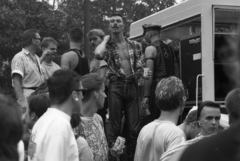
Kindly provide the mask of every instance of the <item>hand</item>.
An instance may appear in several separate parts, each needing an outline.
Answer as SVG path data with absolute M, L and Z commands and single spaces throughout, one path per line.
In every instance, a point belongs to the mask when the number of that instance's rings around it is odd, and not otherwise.
M 22 113 L 23 114 L 26 112 L 27 108 L 27 102 L 25 98 L 20 98 L 22 99 L 18 99 L 17 101 L 20 106 Z
M 149 69 L 146 76 L 145 74 L 143 77 L 143 79 L 150 79 L 152 76 L 152 71 Z
M 111 38 L 110 35 L 106 35 L 104 38 L 104 40 L 108 42 L 110 39 Z
M 53 51 L 49 50 L 45 50 L 42 55 L 42 58 L 43 60 L 47 57 L 54 53 Z
M 148 107 L 149 98 L 148 97 L 144 97 L 142 101 L 142 106 L 141 106 L 143 110 L 147 109 Z
M 122 155 L 123 154 L 123 150 L 125 147 L 124 145 L 120 150 L 119 148 L 116 152 L 115 150 L 111 148 L 110 150 L 110 154 L 115 157 L 118 157 Z

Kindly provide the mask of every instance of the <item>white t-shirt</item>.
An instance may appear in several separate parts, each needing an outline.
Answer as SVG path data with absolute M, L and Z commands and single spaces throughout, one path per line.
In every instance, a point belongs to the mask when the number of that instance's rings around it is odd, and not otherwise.
M 78 150 L 79 154 L 79 161 L 93 161 L 93 154 L 87 142 L 83 137 L 79 136 L 77 139 Z
M 31 161 L 79 161 L 78 153 L 78 149 L 76 141 L 70 123 L 70 116 L 63 112 L 55 108 L 49 108 L 39 119 L 35 124 L 33 128 L 29 143 L 28 150 L 28 160 Z
M 24 161 L 24 144 L 22 140 L 20 140 L 17 146 L 19 147 L 17 147 L 19 156 L 19 161 Z
M 160 159 L 160 161 L 179 161 L 181 156 L 187 147 L 190 146 L 190 145 L 195 143 L 202 139 L 203 137 L 202 135 L 198 135 L 197 137 L 191 140 L 189 140 L 183 143 L 173 147 L 169 149 L 165 152 L 162 155 Z
M 52 76 L 52 75 L 56 70 L 61 69 L 59 65 L 58 65 L 52 61 L 50 64 L 49 64 L 45 62 L 44 62 L 40 65 L 42 65 L 43 73 L 44 71 L 44 76 L 46 80 L 51 76 Z
M 140 133 L 137 140 L 137 144 L 136 148 L 134 161 L 159 161 L 160 158 L 163 153 L 169 149 L 173 147 L 186 141 L 184 132 L 179 128 L 172 122 L 168 121 L 164 121 L 156 120 L 152 122 L 143 127 L 143 128 Z

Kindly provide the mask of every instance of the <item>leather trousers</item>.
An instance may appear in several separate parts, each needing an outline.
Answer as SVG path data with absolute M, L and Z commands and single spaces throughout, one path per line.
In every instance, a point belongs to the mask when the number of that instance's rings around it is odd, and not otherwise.
M 126 138 L 125 146 L 127 146 L 127 155 L 128 161 L 133 161 L 134 157 L 137 139 L 139 131 L 138 124 L 139 126 L 139 107 L 138 90 L 138 86 L 136 82 L 137 81 L 127 82 L 117 80 L 113 81 L 110 81 L 109 86 L 108 100 L 109 110 L 109 118 L 111 123 L 109 135 L 109 148 L 112 148 L 118 136 L 122 136 L 121 131 L 121 121 L 124 113 L 125 117 L 125 121 L 127 137 Z

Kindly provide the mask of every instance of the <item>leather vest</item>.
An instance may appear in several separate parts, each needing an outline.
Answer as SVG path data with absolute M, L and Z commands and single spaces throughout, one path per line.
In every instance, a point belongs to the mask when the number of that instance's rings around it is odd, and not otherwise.
M 162 78 L 172 76 L 174 73 L 174 53 L 172 48 L 168 45 L 164 43 L 160 40 L 156 40 L 158 41 L 154 41 L 151 45 L 155 47 L 157 50 L 157 54 L 154 60 L 154 65 L 153 80 L 161 79 Z

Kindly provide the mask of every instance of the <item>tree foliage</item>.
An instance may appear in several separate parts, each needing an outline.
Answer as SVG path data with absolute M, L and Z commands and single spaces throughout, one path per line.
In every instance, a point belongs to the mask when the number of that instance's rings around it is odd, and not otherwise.
M 1 0 L 0 3 L 0 93 L 11 95 L 13 94 L 11 82 L 11 71 L 10 66 L 13 56 L 21 50 L 21 34 L 27 29 L 34 28 L 39 30 L 41 37 L 53 37 L 58 41 L 59 45 L 58 50 L 59 58 L 68 48 L 68 44 L 67 33 L 69 29 L 75 26 L 82 27 L 84 26 L 84 0 L 58 0 L 50 1 L 55 3 L 56 6 L 49 4 L 50 0 Z M 119 12 L 125 17 L 126 21 L 125 34 L 128 36 L 129 27 L 132 22 L 152 14 L 175 4 L 175 0 L 90 0 L 91 9 L 90 7 L 91 28 L 98 28 L 103 29 L 105 33 L 108 33 L 108 17 L 113 13 Z

